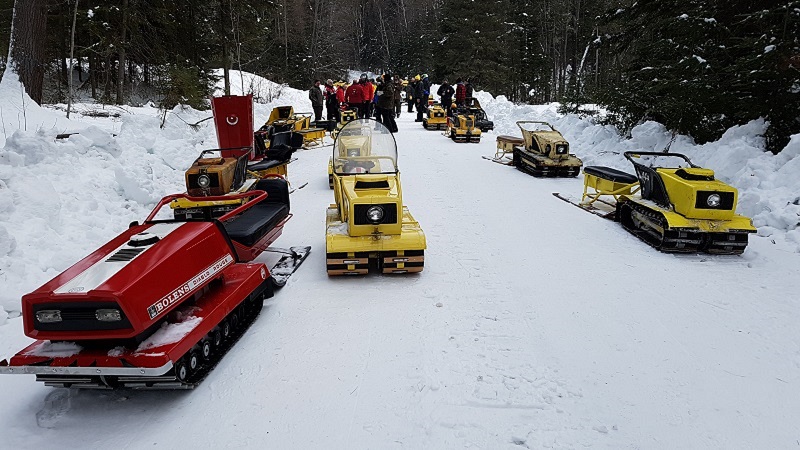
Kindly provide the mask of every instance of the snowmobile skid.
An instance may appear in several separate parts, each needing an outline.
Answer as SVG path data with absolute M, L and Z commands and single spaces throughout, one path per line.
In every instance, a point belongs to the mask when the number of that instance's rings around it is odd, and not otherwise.
M 532 121 L 518 121 L 517 125 L 522 130 L 522 138 L 504 135 L 497 137 L 497 149 L 494 158 L 486 158 L 495 162 L 514 166 L 519 170 L 537 177 L 574 177 L 578 175 L 583 162 L 573 154 L 569 154 L 569 145 L 562 135 L 546 122 Z M 524 128 L 523 124 L 537 124 L 547 126 L 550 130 L 535 130 Z M 511 156 L 510 163 L 507 162 L 510 154 Z
M 238 195 L 252 199 L 218 219 L 180 221 L 155 219 L 159 210 L 176 198 L 187 198 L 186 193 L 164 197 L 142 224 L 134 222 L 129 229 L 36 290 L 22 297 L 23 322 L 26 335 L 38 340 L 8 360 L 0 361 L 0 374 L 33 374 L 46 385 L 83 388 L 189 389 L 197 385 L 244 332 L 259 313 L 264 302 L 306 258 L 311 247 L 292 248 L 272 267 L 252 261 L 278 237 L 290 217 L 287 184 L 283 179 L 266 179 L 259 182 L 261 189 Z
M 329 275 L 356 275 L 367 274 L 371 268 L 386 273 L 419 272 L 423 270 L 426 241 L 423 231 L 402 202 L 402 193 L 397 165 L 397 150 L 393 135 L 379 122 L 363 119 L 348 123 L 337 136 L 331 165 L 335 202 L 326 210 L 326 266 Z
M 625 157 L 634 165 L 636 176 L 618 170 L 605 167 L 591 166 L 584 169 L 584 193 L 580 202 L 560 194 L 555 195 L 588 211 L 620 222 L 625 229 L 660 251 L 689 253 L 700 252 L 735 255 L 743 252 L 747 246 L 749 234 L 756 231 L 749 218 L 735 214 L 738 193 L 736 189 L 714 178 L 713 171 L 693 165 L 685 155 L 656 152 L 626 152 Z M 672 158 L 670 164 L 664 165 L 661 160 Z M 646 163 L 641 161 L 645 158 L 650 160 Z

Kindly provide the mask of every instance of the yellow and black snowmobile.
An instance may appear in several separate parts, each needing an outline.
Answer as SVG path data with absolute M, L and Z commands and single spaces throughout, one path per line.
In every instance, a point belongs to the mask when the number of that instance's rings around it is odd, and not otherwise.
M 441 130 L 447 128 L 447 116 L 446 111 L 440 103 L 434 103 L 428 108 L 427 115 L 428 117 L 423 119 L 423 127 L 428 130 Z
M 469 97 L 464 100 L 465 107 L 475 118 L 475 124 L 483 133 L 494 129 L 494 125 L 493 121 L 489 120 L 487 114 L 480 104 L 479 100 L 476 98 Z
M 325 128 L 311 127 L 311 113 L 295 113 L 292 106 L 277 107 L 272 110 L 268 119 L 262 129 L 266 129 L 273 128 L 276 132 L 289 131 L 293 131 L 303 136 L 303 148 L 322 144 L 326 132 Z
M 335 141 L 332 161 L 335 204 L 328 206 L 326 217 L 326 262 L 328 275 L 367 274 L 371 268 L 387 273 L 419 272 L 423 270 L 426 241 L 423 231 L 403 203 L 399 172 L 397 166 L 397 149 L 393 134 L 384 126 L 372 119 L 358 119 L 350 122 L 342 128 Z
M 341 111 L 340 120 L 337 124 L 334 130 L 331 131 L 331 137 L 334 139 L 343 126 L 353 120 L 357 119 L 357 111 L 354 109 L 348 109 Z
M 331 133 L 331 137 L 335 139 L 341 129 L 348 123 L 352 121 L 357 119 L 357 111 L 353 109 L 348 109 L 341 112 L 341 119 L 336 128 Z M 329 188 L 333 190 L 333 158 L 329 158 L 328 173 Z
M 750 218 L 735 213 L 738 197 L 737 189 L 716 179 L 712 170 L 694 165 L 685 155 L 674 153 L 648 152 L 625 152 L 625 156 L 634 166 L 637 175 L 602 166 L 589 166 L 584 169 L 584 192 L 580 202 L 557 193 L 555 195 L 588 211 L 620 222 L 625 229 L 659 250 L 665 252 L 704 252 L 716 254 L 741 254 L 747 246 L 749 233 L 757 232 Z
M 465 108 L 456 108 L 452 110 L 452 116 L 447 118 L 447 127 L 445 132 L 445 136 L 449 137 L 456 142 L 472 142 L 476 143 L 480 142 L 482 131 L 475 125 L 475 116 L 469 113 L 469 110 Z
M 502 164 L 515 166 L 519 170 L 530 174 L 536 177 L 574 177 L 578 175 L 582 166 L 582 161 L 570 152 L 569 144 L 560 132 L 547 122 L 535 121 L 518 121 L 517 124 L 522 133 L 522 138 L 512 136 L 502 135 L 497 137 L 497 149 L 494 158 L 484 157 L 486 159 Z M 525 128 L 526 124 L 546 126 L 549 130 Z M 508 160 L 508 154 L 513 155 Z

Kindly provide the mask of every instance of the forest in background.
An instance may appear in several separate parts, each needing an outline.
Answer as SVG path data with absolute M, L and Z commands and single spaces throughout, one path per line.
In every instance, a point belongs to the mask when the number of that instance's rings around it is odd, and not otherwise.
M 434 82 L 470 77 L 476 87 L 524 103 L 563 102 L 562 111 L 591 115 L 595 104 L 608 110 L 604 120 L 626 133 L 643 120 L 656 120 L 677 133 L 692 135 L 700 143 L 718 138 L 727 128 L 762 116 L 771 122 L 765 138 L 769 149 L 778 152 L 800 128 L 800 0 L 755 2 L 736 0 L 425 0 L 0 0 L 0 55 L 7 55 L 15 2 L 17 14 L 12 58 L 29 94 L 38 102 L 67 102 L 70 71 L 83 97 L 90 96 L 100 102 L 124 104 L 151 101 L 168 108 L 181 103 L 203 108 L 215 80 L 213 69 L 241 69 L 299 89 L 309 88 L 313 79 L 344 78 L 348 70 L 398 73 L 404 76 L 428 73 Z M 70 58 L 74 30 L 74 56 Z

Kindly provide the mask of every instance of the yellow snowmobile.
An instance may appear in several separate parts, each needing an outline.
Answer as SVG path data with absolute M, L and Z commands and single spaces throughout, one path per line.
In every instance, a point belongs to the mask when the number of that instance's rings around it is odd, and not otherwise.
M 349 109 L 341 112 L 341 119 L 336 128 L 331 133 L 331 137 L 335 139 L 341 129 L 348 123 L 352 121 L 357 119 L 357 111 L 353 109 Z M 333 158 L 329 158 L 328 173 L 329 188 L 333 190 Z
M 440 103 L 433 103 L 427 110 L 428 117 L 423 119 L 423 127 L 428 130 L 439 130 L 447 128 L 447 116 L 446 111 Z
M 516 122 L 522 133 L 522 138 L 512 136 L 502 135 L 497 137 L 497 149 L 494 158 L 483 157 L 494 162 L 507 165 L 512 165 L 521 171 L 528 173 L 536 177 L 574 177 L 578 175 L 582 166 L 582 161 L 569 151 L 569 144 L 560 132 L 547 122 L 537 121 L 520 121 Z M 543 125 L 550 130 L 537 130 L 525 128 L 523 124 L 530 124 Z M 508 159 L 509 153 L 513 157 Z
M 371 268 L 387 273 L 419 272 L 423 270 L 426 241 L 423 231 L 403 203 L 399 172 L 397 166 L 397 149 L 393 134 L 384 126 L 372 119 L 358 119 L 350 122 L 342 128 L 335 141 L 332 161 L 335 204 L 328 206 L 326 217 L 326 263 L 328 275 L 367 274 Z
M 303 136 L 303 148 L 322 144 L 326 131 L 324 128 L 311 127 L 311 115 L 308 113 L 295 113 L 292 106 L 277 107 L 272 110 L 268 119 L 263 128 L 273 128 L 276 132 L 289 131 L 293 131 Z
M 453 116 L 447 118 L 447 127 L 444 134 L 456 142 L 472 142 L 476 143 L 480 142 L 482 131 L 475 125 L 475 116 L 469 113 L 467 109 L 461 108 L 453 109 Z
M 735 213 L 738 197 L 737 189 L 716 179 L 712 170 L 694 165 L 685 155 L 674 153 L 648 152 L 625 152 L 625 156 L 635 167 L 636 176 L 611 168 L 600 166 L 589 166 L 584 169 L 584 192 L 580 203 L 560 194 L 555 195 L 588 211 L 620 222 L 625 229 L 662 252 L 704 252 L 716 254 L 741 254 L 747 246 L 749 233 L 757 232 L 750 218 Z
M 465 106 L 474 117 L 475 115 L 475 122 L 477 127 L 483 132 L 495 129 L 493 121 L 489 120 L 487 114 L 480 104 L 479 100 L 476 98 L 469 97 L 465 99 Z
M 340 112 L 340 120 L 337 124 L 336 128 L 331 131 L 331 136 L 334 140 L 338 133 L 344 125 L 353 120 L 357 119 L 357 111 L 353 109 L 348 109 Z

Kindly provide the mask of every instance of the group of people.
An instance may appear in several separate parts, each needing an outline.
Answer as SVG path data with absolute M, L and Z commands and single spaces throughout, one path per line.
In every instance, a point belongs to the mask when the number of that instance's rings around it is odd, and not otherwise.
M 415 105 L 417 109 L 417 115 L 416 122 L 423 122 L 423 115 L 427 110 L 431 84 L 426 73 L 420 77 L 419 75 L 415 76 L 406 88 L 406 93 L 408 104 L 408 111 L 412 112 Z M 455 87 L 450 84 L 445 78 L 436 93 L 440 98 L 441 104 L 446 108 L 448 116 L 452 115 L 452 105 L 462 106 L 467 98 L 473 96 L 473 88 L 469 78 L 465 81 L 458 77 Z
M 335 84 L 331 79 L 326 80 L 323 92 L 320 80 L 316 80 L 309 93 L 316 121 L 321 121 L 323 105 L 327 108 L 327 120 L 340 121 L 342 107 L 356 109 L 358 118 L 374 117 L 378 121 L 382 123 L 393 133 L 397 131 L 396 117 L 400 117 L 401 109 L 401 93 L 405 91 L 409 114 L 416 108 L 417 112 L 416 122 L 421 122 L 428 107 L 431 83 L 427 74 L 419 75 L 403 80 L 398 76 L 387 73 L 375 79 L 369 79 L 365 73 L 345 89 L 343 81 Z M 463 105 L 465 99 L 472 96 L 473 89 L 469 79 L 465 81 L 459 78 L 454 87 L 444 80 L 437 92 L 449 116 L 453 104 L 458 106 Z

